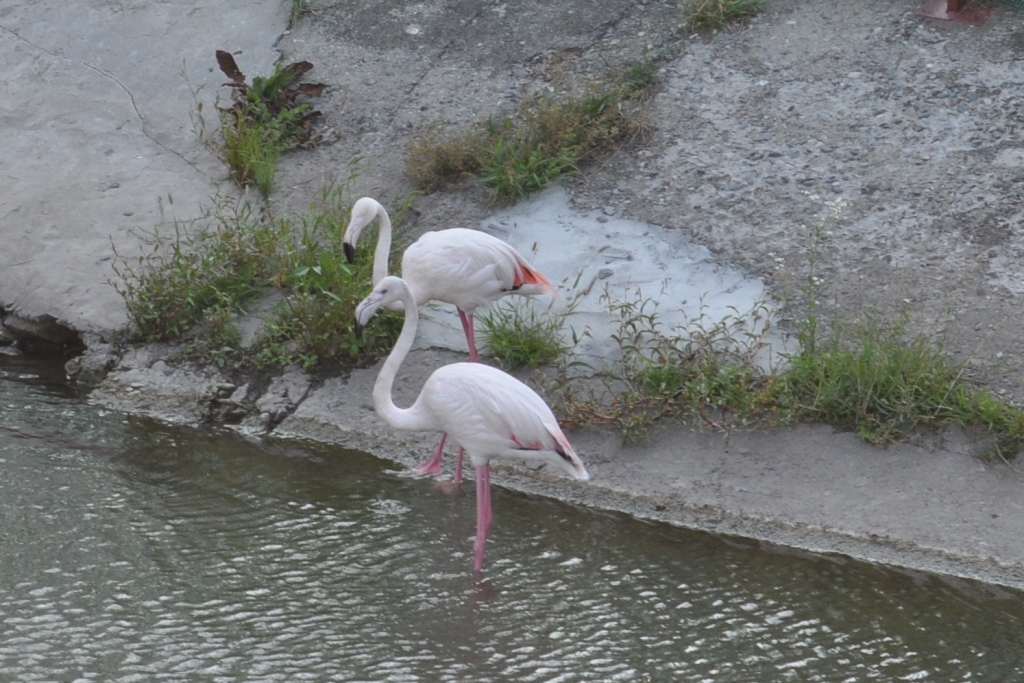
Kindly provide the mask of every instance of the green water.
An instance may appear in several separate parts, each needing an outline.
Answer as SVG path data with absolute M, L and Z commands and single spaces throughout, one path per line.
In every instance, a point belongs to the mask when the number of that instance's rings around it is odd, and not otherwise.
M 844 560 L 767 550 L 753 543 L 695 533 L 495 489 L 495 517 L 482 583 L 473 580 L 471 549 L 475 510 L 471 483 L 454 495 L 366 454 L 300 444 L 252 441 L 227 433 L 175 428 L 89 406 L 43 367 L 0 356 L 0 682 L 12 681 L 901 681 L 1024 681 L 1024 599 L 1016 592 L 964 581 L 887 569 Z

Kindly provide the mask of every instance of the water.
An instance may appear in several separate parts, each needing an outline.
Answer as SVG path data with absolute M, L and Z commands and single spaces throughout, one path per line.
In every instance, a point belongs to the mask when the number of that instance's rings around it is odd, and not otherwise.
M 767 550 L 754 543 L 699 534 L 495 489 L 495 520 L 482 583 L 472 578 L 471 538 L 475 527 L 472 486 L 458 496 L 403 474 L 367 454 L 304 445 L 254 442 L 223 433 L 176 428 L 108 412 L 86 404 L 38 366 L 0 358 L 0 681 L 812 681 L 1016 681 L 1024 676 L 1024 595 L 980 584 L 881 568 L 833 558 Z

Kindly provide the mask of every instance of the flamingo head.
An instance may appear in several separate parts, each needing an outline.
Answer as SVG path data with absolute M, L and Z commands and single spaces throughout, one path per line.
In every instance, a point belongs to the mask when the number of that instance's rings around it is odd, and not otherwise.
M 548 434 L 554 442 L 546 438 L 529 441 L 520 441 L 514 434 L 510 436 L 513 444 L 507 444 L 510 448 L 507 454 L 529 461 L 540 462 L 565 472 L 571 477 L 580 481 L 588 481 L 591 477 L 582 461 L 560 429 L 556 425 L 548 430 Z M 474 466 L 478 466 L 477 458 L 472 458 Z
M 375 219 L 381 206 L 377 201 L 369 197 L 363 197 L 355 202 L 352 208 L 350 220 L 345 232 L 343 240 L 343 249 L 349 263 L 353 263 L 355 259 L 355 247 L 362 230 Z
M 354 330 L 357 338 L 361 338 L 363 328 L 368 324 L 379 308 L 394 306 L 396 302 L 402 301 L 403 297 L 411 296 L 404 280 L 396 276 L 389 276 L 382 279 L 373 289 L 370 294 L 359 303 L 356 308 L 356 319 Z
M 579 456 L 570 447 L 566 449 L 567 443 L 563 446 L 561 443 L 555 452 L 555 456 L 550 459 L 555 462 L 572 477 L 581 481 L 589 481 L 590 475 Z

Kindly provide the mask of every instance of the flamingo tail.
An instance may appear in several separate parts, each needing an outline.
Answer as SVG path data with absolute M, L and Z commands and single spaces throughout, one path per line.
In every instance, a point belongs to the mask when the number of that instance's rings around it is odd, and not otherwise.
M 527 264 L 519 263 L 520 268 L 515 276 L 513 284 L 513 289 L 522 294 L 546 294 L 557 298 L 557 290 L 547 277 Z

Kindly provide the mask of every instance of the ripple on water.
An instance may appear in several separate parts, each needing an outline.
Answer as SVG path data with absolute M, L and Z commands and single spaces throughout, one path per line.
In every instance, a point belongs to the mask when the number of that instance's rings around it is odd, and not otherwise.
M 1024 679 L 1024 603 L 1018 593 L 970 582 L 872 567 L 835 558 L 769 552 L 756 544 L 707 536 L 494 490 L 495 519 L 483 583 L 474 582 L 471 571 L 475 507 L 471 487 L 454 495 L 438 491 L 430 483 L 388 473 L 381 462 L 359 453 L 267 443 L 125 419 L 49 391 L 43 404 L 33 402 L 39 385 L 0 380 L 0 405 L 34 405 L 1 432 L 0 532 L 0 680 L 217 681 L 631 681 L 834 681 L 889 680 L 1001 681 Z

